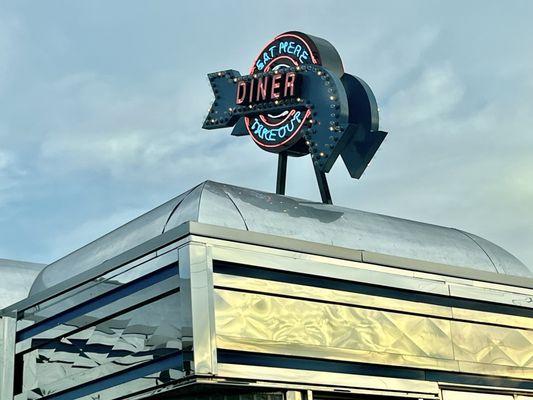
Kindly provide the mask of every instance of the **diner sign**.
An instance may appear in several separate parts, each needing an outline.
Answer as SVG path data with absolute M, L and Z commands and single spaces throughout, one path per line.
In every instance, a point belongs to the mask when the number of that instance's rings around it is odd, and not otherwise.
M 335 48 L 326 40 L 298 32 L 287 32 L 276 37 L 261 49 L 248 74 L 243 76 L 236 70 L 219 71 L 208 75 L 215 98 L 203 125 L 205 129 L 233 127 L 232 136 L 250 136 L 259 147 L 266 151 L 294 156 L 311 155 L 315 169 L 321 173 L 329 172 L 337 158 L 341 156 L 351 176 L 359 178 L 387 134 L 378 129 L 378 109 L 373 93 L 364 81 L 345 72 L 339 55 Z

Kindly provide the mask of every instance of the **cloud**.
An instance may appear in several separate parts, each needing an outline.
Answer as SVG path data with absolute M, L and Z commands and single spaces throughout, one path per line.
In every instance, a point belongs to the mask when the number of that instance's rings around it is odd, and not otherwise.
M 17 19 L 12 16 L 4 15 L 0 17 L 0 95 L 1 95 L 5 85 L 9 83 L 9 76 L 10 70 L 13 66 L 13 62 L 17 55 L 16 41 L 22 32 L 21 25 Z
M 3 225 L 10 227 L 0 233 L 4 256 L 48 261 L 98 236 L 136 214 L 150 209 L 207 178 L 270 191 L 275 188 L 276 156 L 259 150 L 248 138 L 232 138 L 227 131 L 201 131 L 200 126 L 212 97 L 204 74 L 223 68 L 245 69 L 267 39 L 284 30 L 297 28 L 327 38 L 338 48 L 347 71 L 364 79 L 373 88 L 381 108 L 382 127 L 391 132 L 361 181 L 351 181 L 340 161 L 329 176 L 334 202 L 346 206 L 465 229 L 494 240 L 533 265 L 533 251 L 530 245 L 533 221 L 531 172 L 533 140 L 528 128 L 533 124 L 531 111 L 533 59 L 529 39 L 533 33 L 527 12 L 510 8 L 504 16 L 496 7 L 485 7 L 481 16 L 478 4 L 461 5 L 461 10 L 449 2 L 367 3 L 337 2 L 336 18 L 323 18 L 323 2 L 308 3 L 305 8 L 289 6 L 286 16 L 275 9 L 265 11 L 259 3 L 243 2 L 234 9 L 215 6 L 217 12 L 207 13 L 194 3 L 171 7 L 162 13 L 131 4 L 106 4 L 106 14 L 96 4 L 12 8 L 12 18 L 3 16 L 0 25 L 0 202 Z M 319 198 L 309 158 L 289 159 L 288 194 L 315 199 Z M 512 26 L 513 30 L 494 30 L 495 25 Z M 258 14 L 269 24 L 256 23 Z
M 390 111 L 388 115 L 388 125 L 395 129 L 410 128 L 416 125 L 424 124 L 433 128 L 441 122 L 450 118 L 450 113 L 454 111 L 464 94 L 464 89 L 454 75 L 452 67 L 448 64 L 443 66 L 433 66 L 422 71 L 421 75 L 403 89 L 399 90 L 388 99 L 386 110 Z M 428 130 L 426 134 L 432 134 L 434 130 Z
M 166 81 L 164 86 L 173 88 L 160 93 L 148 84 L 123 89 L 118 83 L 100 76 L 85 74 L 70 76 L 44 86 L 42 90 L 55 98 L 63 98 L 69 100 L 57 103 L 45 111 L 43 135 L 39 142 L 38 167 L 46 171 L 48 175 L 65 176 L 83 173 L 100 173 L 112 179 L 134 181 L 138 184 L 159 184 L 172 179 L 188 176 L 195 167 L 228 175 L 237 168 L 235 164 L 236 140 L 228 137 L 228 132 L 202 132 L 200 128 L 203 116 L 196 103 L 204 103 L 206 110 L 211 100 L 206 89 L 203 101 L 190 101 L 189 93 L 197 90 L 181 82 L 177 73 L 165 76 Z M 253 153 L 249 157 L 243 156 L 253 164 Z

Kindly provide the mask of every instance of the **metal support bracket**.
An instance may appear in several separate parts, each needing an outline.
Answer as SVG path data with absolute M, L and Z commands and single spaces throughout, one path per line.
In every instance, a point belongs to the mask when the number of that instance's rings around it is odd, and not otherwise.
M 278 154 L 277 180 L 276 183 L 276 194 L 281 195 L 285 195 L 286 189 L 287 164 L 288 156 L 288 152 L 282 152 Z M 322 172 L 314 165 L 314 169 L 320 193 L 321 197 L 322 203 L 327 204 L 332 204 L 332 200 L 331 195 L 327 181 L 326 174 Z
M 14 318 L 5 316 L 0 318 L 0 399 L 5 400 L 9 400 L 13 399 L 14 393 L 14 387 L 15 353 L 16 319 Z
M 179 258 L 180 278 L 186 279 L 190 279 L 190 286 L 194 359 L 193 364 L 194 374 L 201 375 L 212 375 L 217 373 L 217 363 L 213 290 L 213 270 L 211 252 L 210 247 L 200 243 L 191 242 L 179 249 Z
M 320 171 L 319 169 L 315 167 L 314 169 L 322 201 L 322 203 L 327 204 L 332 204 L 332 200 L 327 180 L 326 175 L 325 173 Z
M 287 166 L 287 159 L 288 157 L 287 152 L 281 152 L 278 156 L 277 182 L 276 185 L 276 194 L 285 195 L 286 182 Z

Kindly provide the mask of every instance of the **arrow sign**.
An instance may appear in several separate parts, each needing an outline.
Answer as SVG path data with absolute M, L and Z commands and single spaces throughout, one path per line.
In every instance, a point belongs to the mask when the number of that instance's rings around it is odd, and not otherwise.
M 267 150 L 277 152 L 289 149 L 303 137 L 316 169 L 324 173 L 329 172 L 337 158 L 341 154 L 352 176 L 358 178 L 383 140 L 385 133 L 369 132 L 374 128 L 369 111 L 373 111 L 366 92 L 357 86 L 360 81 L 355 78 L 347 80 L 352 97 L 348 98 L 344 82 L 324 67 L 316 65 L 302 65 L 296 67 L 282 68 L 264 73 L 242 76 L 236 70 L 228 70 L 214 73 L 208 75 L 215 99 L 203 125 L 204 129 L 215 129 L 235 126 L 233 135 L 249 134 L 258 144 Z M 273 129 L 267 124 L 262 122 L 264 116 L 282 116 L 281 122 Z M 365 104 L 368 109 L 365 116 Z M 243 133 L 243 127 L 248 131 Z

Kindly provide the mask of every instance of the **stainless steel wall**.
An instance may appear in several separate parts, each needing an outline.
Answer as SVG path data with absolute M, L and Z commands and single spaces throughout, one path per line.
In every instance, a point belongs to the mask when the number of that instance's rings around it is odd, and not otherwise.
M 459 392 L 466 390 L 525 397 L 533 395 L 533 291 L 529 287 L 496 283 L 455 276 L 361 262 L 361 252 L 344 251 L 341 258 L 336 248 L 307 244 L 305 252 L 297 248 L 301 242 L 283 242 L 283 249 L 271 237 L 253 236 L 245 243 L 215 237 L 214 227 L 192 228 L 188 225 L 103 263 L 90 275 L 81 275 L 15 306 L 7 318 L 16 318 L 3 354 L 15 367 L 1 371 L 4 375 L 14 371 L 13 390 L 16 399 L 87 399 L 112 400 L 129 396 L 136 398 L 181 392 L 186 385 L 211 385 L 217 389 L 242 386 L 301 392 L 344 392 L 434 400 L 461 400 Z M 443 399 L 442 389 L 450 391 Z M 229 232 L 220 229 L 220 237 Z

